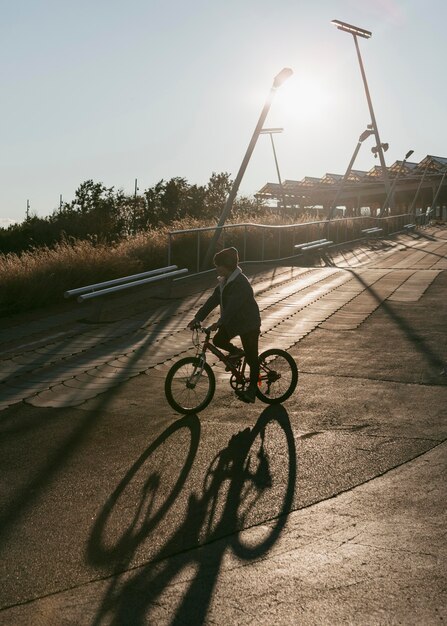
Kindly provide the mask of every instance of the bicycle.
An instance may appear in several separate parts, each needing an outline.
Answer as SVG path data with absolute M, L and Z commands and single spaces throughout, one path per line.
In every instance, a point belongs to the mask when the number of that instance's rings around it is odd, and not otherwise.
M 165 394 L 169 404 L 176 411 L 183 414 L 197 413 L 205 409 L 214 397 L 216 383 L 215 374 L 205 358 L 208 350 L 226 365 L 226 371 L 230 371 L 230 385 L 236 392 L 245 390 L 249 383 L 249 377 L 246 373 L 247 364 L 243 351 L 237 361 L 219 350 L 210 340 L 211 329 L 198 325 L 193 331 L 193 343 L 196 349 L 196 355 L 180 359 L 170 368 L 165 381 Z M 267 404 L 278 404 L 290 397 L 295 390 L 298 382 L 298 368 L 293 358 L 283 349 L 271 348 L 259 354 L 259 375 L 256 395 L 263 402 Z M 205 334 L 205 340 L 201 342 L 200 333 Z

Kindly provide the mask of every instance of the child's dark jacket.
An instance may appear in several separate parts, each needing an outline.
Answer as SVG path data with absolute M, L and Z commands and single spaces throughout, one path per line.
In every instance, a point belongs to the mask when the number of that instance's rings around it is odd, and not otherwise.
M 212 294 L 199 310 L 195 316 L 199 321 L 203 321 L 213 309 L 220 305 L 221 307 L 221 315 L 219 321 L 219 326 L 223 326 L 228 333 L 230 337 L 243 334 L 260 329 L 261 321 L 259 308 L 255 299 L 253 290 L 247 278 L 239 268 L 229 278 L 222 289 L 221 284 L 216 287 Z

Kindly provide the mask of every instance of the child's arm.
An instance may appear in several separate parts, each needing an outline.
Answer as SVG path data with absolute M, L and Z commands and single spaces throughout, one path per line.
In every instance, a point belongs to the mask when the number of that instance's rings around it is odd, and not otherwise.
M 189 328 L 192 328 L 197 322 L 201 322 L 208 316 L 210 312 L 220 304 L 220 288 L 221 287 L 217 286 L 211 295 L 203 305 L 199 309 L 195 315 L 193 319 L 188 325 Z

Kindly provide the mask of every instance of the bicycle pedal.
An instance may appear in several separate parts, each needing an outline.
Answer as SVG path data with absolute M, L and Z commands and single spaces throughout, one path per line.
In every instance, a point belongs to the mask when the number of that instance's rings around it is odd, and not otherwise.
M 241 359 L 237 360 L 232 360 L 232 363 L 233 367 L 238 368 L 240 367 L 241 363 Z M 232 371 L 232 367 L 228 364 L 225 368 L 225 371 L 228 372 Z

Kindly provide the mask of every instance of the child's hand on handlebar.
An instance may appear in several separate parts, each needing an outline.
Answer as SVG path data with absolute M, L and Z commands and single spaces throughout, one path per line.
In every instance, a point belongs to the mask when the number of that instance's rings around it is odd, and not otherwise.
M 195 318 L 189 322 L 187 326 L 188 329 L 192 330 L 200 328 L 200 322 Z

